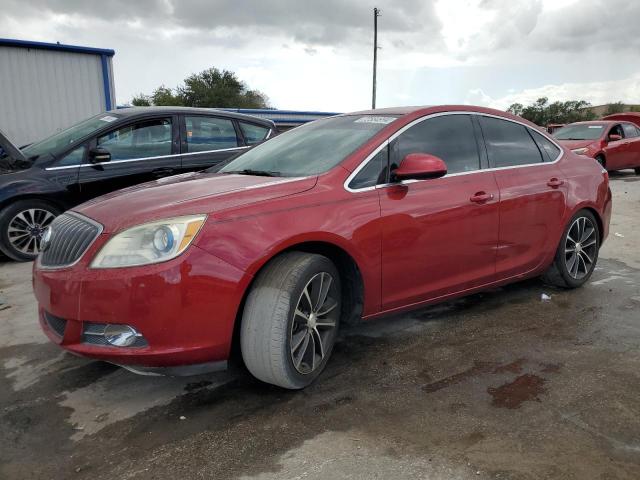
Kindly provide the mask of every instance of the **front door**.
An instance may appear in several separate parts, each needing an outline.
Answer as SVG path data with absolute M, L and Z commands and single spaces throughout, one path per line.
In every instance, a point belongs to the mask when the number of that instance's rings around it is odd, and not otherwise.
M 391 142 L 389 155 L 392 171 L 409 153 L 427 153 L 442 158 L 448 166 L 447 176 L 437 179 L 391 183 L 380 188 L 382 243 L 382 308 L 386 310 L 459 292 L 491 282 L 495 273 L 495 255 L 498 238 L 498 208 L 499 192 L 492 172 L 482 169 L 480 150 L 472 116 L 465 114 L 450 114 L 426 119 L 409 128 Z
M 624 132 L 620 124 L 615 124 L 609 131 L 606 136 L 607 144 L 604 148 L 604 150 L 606 157 L 606 168 L 609 170 L 617 170 L 625 167 L 626 159 L 629 155 L 629 146 L 628 142 L 624 137 Z M 619 140 L 612 140 L 610 135 L 618 135 L 623 138 Z
M 87 199 L 133 185 L 179 173 L 180 167 L 179 142 L 179 130 L 176 125 L 175 117 L 167 116 L 137 120 L 99 136 L 94 142 L 95 146 L 105 149 L 110 153 L 110 161 L 95 163 L 85 162 L 80 169 L 79 184 L 82 195 Z

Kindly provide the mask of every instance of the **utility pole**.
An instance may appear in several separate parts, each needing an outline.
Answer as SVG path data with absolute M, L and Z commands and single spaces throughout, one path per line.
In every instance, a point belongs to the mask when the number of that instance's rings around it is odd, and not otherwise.
M 376 109 L 376 87 L 377 65 L 377 52 L 378 48 L 377 43 L 377 22 L 380 15 L 380 11 L 378 8 L 374 8 L 374 41 L 373 64 L 373 77 L 372 100 L 372 109 Z

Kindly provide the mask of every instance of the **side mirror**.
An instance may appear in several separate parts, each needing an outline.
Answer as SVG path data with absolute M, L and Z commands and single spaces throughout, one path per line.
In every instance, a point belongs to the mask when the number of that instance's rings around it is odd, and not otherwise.
M 98 163 L 109 162 L 111 161 L 111 156 L 110 152 L 106 148 L 100 147 L 95 147 L 89 150 L 89 162 L 94 164 Z
M 610 142 L 614 141 L 618 141 L 622 140 L 622 136 L 617 134 L 610 134 L 608 138 L 608 139 Z
M 422 153 L 411 153 L 404 157 L 399 168 L 391 171 L 397 180 L 422 179 L 430 179 L 442 177 L 447 174 L 447 166 L 443 160 L 433 155 Z

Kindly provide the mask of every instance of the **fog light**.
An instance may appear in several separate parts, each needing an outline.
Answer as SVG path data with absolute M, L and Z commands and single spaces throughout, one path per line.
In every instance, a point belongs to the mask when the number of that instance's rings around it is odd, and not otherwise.
M 127 347 L 133 345 L 136 341 L 138 333 L 135 329 L 127 325 L 115 324 L 108 324 L 104 330 L 104 339 L 110 344 L 119 347 Z

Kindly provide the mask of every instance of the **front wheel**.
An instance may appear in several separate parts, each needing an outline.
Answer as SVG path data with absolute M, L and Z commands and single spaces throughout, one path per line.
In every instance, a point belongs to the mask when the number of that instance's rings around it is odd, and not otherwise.
M 559 287 L 568 288 L 576 288 L 581 286 L 591 277 L 597 261 L 600 245 L 600 233 L 595 216 L 589 210 L 581 210 L 574 216 L 566 227 L 559 245 L 552 265 L 543 277 L 546 282 Z
M 242 318 L 240 341 L 243 359 L 249 371 L 259 380 L 288 389 L 301 389 L 312 383 L 323 370 L 331 354 L 336 339 L 341 312 L 341 286 L 339 273 L 333 263 L 324 256 L 299 252 L 289 252 L 276 257 L 260 272 L 247 298 Z
M 36 258 L 40 250 L 40 243 L 43 232 L 60 213 L 59 209 L 46 201 L 35 199 L 19 200 L 0 211 L 0 251 L 10 258 L 17 261 L 30 261 Z

